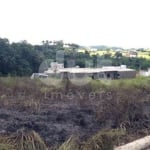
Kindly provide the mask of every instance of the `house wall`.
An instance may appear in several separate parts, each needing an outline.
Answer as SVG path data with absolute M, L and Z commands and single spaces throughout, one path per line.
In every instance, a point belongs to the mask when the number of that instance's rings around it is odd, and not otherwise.
M 93 78 L 93 73 L 72 73 L 64 72 L 62 73 L 61 73 L 63 78 L 65 79 L 68 78 L 68 79 L 71 78 L 83 78 L 86 77 L 84 78 L 89 77 Z M 95 79 L 95 78 L 94 77 L 94 79 Z
M 120 71 L 119 73 L 118 71 L 119 77 L 120 78 L 135 78 L 136 76 L 136 71 Z
M 106 71 L 108 72 L 104 72 L 104 78 L 109 79 L 117 79 L 117 75 L 118 77 L 117 72 L 118 71 Z
M 135 78 L 136 76 L 136 71 L 119 71 L 121 72 L 115 71 L 106 71 L 108 72 L 99 73 L 99 74 L 97 77 L 96 75 L 94 79 L 99 79 L 97 78 L 102 79 L 116 79 L 131 78 Z
M 58 73 L 60 77 L 61 76 L 63 79 L 76 78 L 80 78 L 89 77 L 93 79 L 119 79 L 128 78 L 132 78 L 136 77 L 136 71 L 104 71 L 106 72 L 92 73 L 72 73 L 64 72 Z M 51 76 L 55 76 L 56 74 L 54 73 L 52 74 L 49 75 Z

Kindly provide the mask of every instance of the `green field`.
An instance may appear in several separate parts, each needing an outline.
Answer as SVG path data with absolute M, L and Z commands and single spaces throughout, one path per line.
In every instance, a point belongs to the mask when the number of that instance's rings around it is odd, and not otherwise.
M 150 52 L 148 51 L 146 52 L 138 52 L 138 57 L 147 58 L 145 59 L 150 59 Z
M 111 56 L 114 56 L 116 52 L 115 50 L 108 50 L 110 51 L 106 50 L 100 50 L 96 51 L 89 51 L 90 55 L 92 56 L 93 55 L 97 55 L 101 56 L 107 54 L 111 54 Z M 137 57 L 140 58 L 150 59 L 150 51 L 148 50 L 146 51 L 137 51 L 138 54 Z M 127 55 L 127 51 L 122 51 L 122 55 L 125 56 Z M 85 51 L 86 50 L 82 49 L 77 52 L 80 52 L 85 53 Z

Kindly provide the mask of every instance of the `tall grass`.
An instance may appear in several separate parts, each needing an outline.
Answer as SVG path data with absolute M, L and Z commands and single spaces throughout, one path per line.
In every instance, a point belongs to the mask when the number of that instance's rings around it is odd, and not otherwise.
M 41 138 L 36 132 L 32 131 L 26 131 L 23 129 L 20 130 L 16 133 L 9 136 L 1 137 L 0 140 L 0 149 L 3 150 L 47 150 L 47 148 L 45 144 Z

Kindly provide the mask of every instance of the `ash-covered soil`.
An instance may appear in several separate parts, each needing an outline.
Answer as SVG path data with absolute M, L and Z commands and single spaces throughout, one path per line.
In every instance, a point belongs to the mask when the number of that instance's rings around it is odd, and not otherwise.
M 24 128 L 29 130 L 33 130 L 37 132 L 49 146 L 57 145 L 62 143 L 73 135 L 74 136 L 80 137 L 80 140 L 83 141 L 104 129 L 120 128 L 125 130 L 128 136 L 126 142 L 132 141 L 132 135 L 137 138 L 150 134 L 150 88 L 146 81 L 147 87 L 143 86 L 132 86 L 129 88 L 125 86 L 119 85 L 115 87 L 113 85 L 109 87 L 103 87 L 102 85 L 99 87 L 100 82 L 96 84 L 98 87 L 94 85 L 88 85 L 84 87 L 78 87 L 71 85 L 68 90 L 60 89 L 54 89 L 50 87 L 46 87 L 37 82 L 25 79 L 12 79 L 8 82 L 6 78 L 6 81 L 0 80 L 0 134 L 7 134 L 16 133 L 20 129 Z
M 17 131 L 19 129 L 24 128 L 38 132 L 43 138 L 45 142 L 51 145 L 64 142 L 64 141 L 72 135 L 77 136 L 78 136 L 82 139 L 84 139 L 95 133 L 99 130 L 100 130 L 101 124 L 96 120 L 95 113 L 92 109 L 88 108 L 77 107 L 77 106 L 66 105 L 60 104 L 62 105 L 54 106 L 52 105 L 48 107 L 43 108 L 38 112 L 33 112 L 29 110 L 23 111 L 18 110 L 13 108 L 9 109 L 0 107 L 0 131 L 2 134 L 5 133 L 13 133 Z

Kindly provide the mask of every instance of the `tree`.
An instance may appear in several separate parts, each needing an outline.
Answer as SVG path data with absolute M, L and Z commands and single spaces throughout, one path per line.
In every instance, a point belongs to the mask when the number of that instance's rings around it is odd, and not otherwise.
M 114 57 L 118 59 L 122 57 L 122 53 L 120 52 L 116 52 L 114 56 L 116 56 Z

